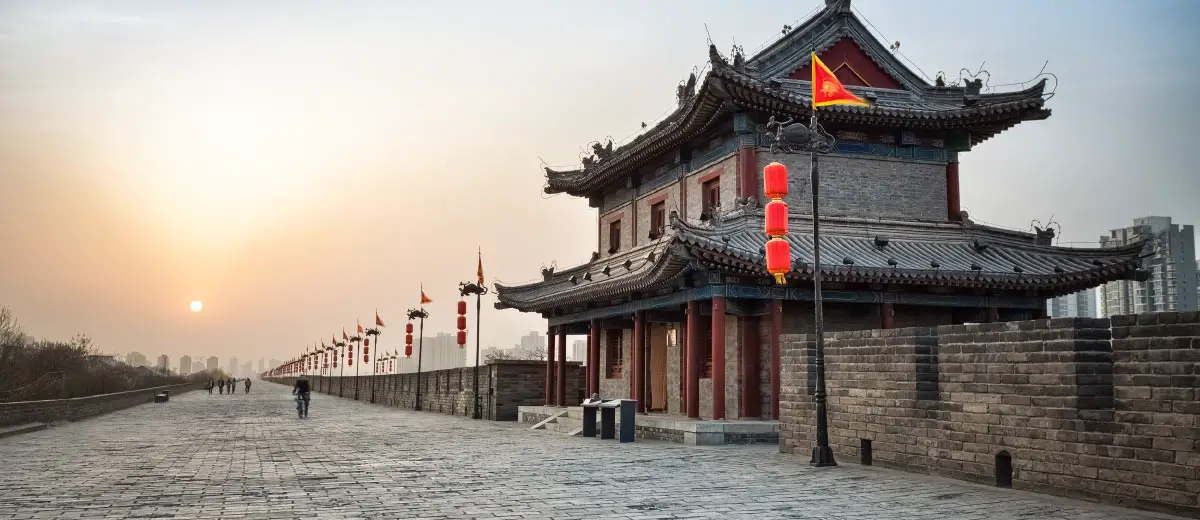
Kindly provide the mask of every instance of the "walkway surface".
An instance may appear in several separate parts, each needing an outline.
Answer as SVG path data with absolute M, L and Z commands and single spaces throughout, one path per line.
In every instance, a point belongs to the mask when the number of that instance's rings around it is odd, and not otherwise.
M 494 423 L 396 409 L 315 395 L 310 419 L 298 420 L 286 387 L 259 381 L 250 394 L 218 395 L 198 391 L 172 397 L 168 404 L 149 404 L 46 430 L 0 439 L 0 519 L 78 518 L 83 519 L 150 518 L 373 518 L 493 518 L 632 519 L 711 518 L 784 519 L 1140 520 L 1172 517 L 1017 491 L 978 486 L 952 480 L 855 465 L 815 469 L 798 457 L 779 455 L 773 447 L 691 447 L 659 442 L 616 443 L 530 431 L 514 423 Z

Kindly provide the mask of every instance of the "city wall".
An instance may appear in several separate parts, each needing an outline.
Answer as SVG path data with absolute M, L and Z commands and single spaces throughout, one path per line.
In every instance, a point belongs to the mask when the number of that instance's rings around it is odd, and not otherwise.
M 518 406 L 545 405 L 545 361 L 495 360 L 479 367 L 479 393 L 483 419 L 502 421 L 517 421 Z M 413 409 L 416 405 L 418 376 L 415 372 L 389 375 L 346 377 L 308 376 L 313 392 L 408 409 Z M 425 372 L 420 375 L 420 398 L 422 410 L 452 415 L 471 416 L 475 396 L 474 387 L 474 366 Z M 567 365 L 568 394 L 582 399 L 584 371 L 580 363 L 572 362 Z M 296 378 L 282 377 L 267 380 L 291 386 Z
M 204 383 L 186 383 L 77 398 L 0 403 L 0 427 L 4 427 L 38 422 L 43 423 L 50 423 L 62 421 L 73 421 L 95 416 L 145 403 L 153 402 L 154 395 L 165 390 L 174 395 L 203 388 Z
M 1109 319 L 1063 319 L 832 333 L 827 336 L 825 349 L 830 444 L 839 459 L 1043 492 L 1200 517 L 1200 403 L 1197 399 L 1200 374 L 1200 312 L 1116 316 Z M 788 335 L 783 338 L 780 451 L 808 455 L 815 441 L 815 343 L 810 335 Z

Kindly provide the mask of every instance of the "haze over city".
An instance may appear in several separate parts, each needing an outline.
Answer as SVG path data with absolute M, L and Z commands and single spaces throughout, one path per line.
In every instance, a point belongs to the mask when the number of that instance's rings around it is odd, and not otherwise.
M 537 280 L 541 265 L 572 266 L 596 251 L 596 210 L 579 198 L 543 195 L 543 163 L 562 169 L 575 165 L 588 143 L 612 136 L 620 145 L 674 108 L 674 85 L 705 66 L 708 36 L 725 52 L 735 42 L 753 53 L 784 25 L 808 17 L 822 2 L 766 1 L 736 9 L 719 2 L 495 3 L 142 2 L 13 1 L 0 4 L 0 240 L 8 252 L 0 265 L 0 304 L 10 305 L 30 335 L 59 339 L 85 332 L 106 352 L 181 355 L 283 359 L 359 320 L 370 326 L 377 310 L 388 325 L 381 339 L 383 349 L 401 347 L 404 310 L 417 306 L 419 285 L 433 300 L 425 334 L 453 331 L 457 282 L 474 280 L 477 250 L 482 250 L 487 282 Z M 1200 75 L 1200 8 L 1193 2 L 1070 1 L 985 3 L 855 0 L 855 9 L 927 76 L 984 68 L 993 87 L 1035 78 L 1045 62 L 1061 83 L 1049 105 L 1055 115 L 988 142 L 961 157 L 963 207 L 978 221 L 1026 230 L 1033 218 L 1062 224 L 1061 244 L 1095 245 L 1098 236 L 1143 214 L 1166 214 L 1183 223 L 1200 223 L 1200 179 L 1185 152 L 1200 129 L 1200 104 L 1186 87 Z M 484 301 L 483 344 L 507 347 L 546 324 L 537 315 L 492 310 L 490 295 Z

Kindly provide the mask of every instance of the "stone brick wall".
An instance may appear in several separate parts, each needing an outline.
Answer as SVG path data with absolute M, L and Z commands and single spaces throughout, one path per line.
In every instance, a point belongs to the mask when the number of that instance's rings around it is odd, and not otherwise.
M 715 173 L 719 176 L 720 204 L 722 211 L 727 211 L 733 208 L 733 204 L 737 191 L 736 156 L 732 154 L 727 157 L 709 165 L 698 165 L 695 171 L 683 178 L 682 182 L 686 184 L 684 188 L 686 203 L 686 215 L 681 211 L 682 216 L 694 221 L 700 218 L 703 206 L 703 184 L 701 180 L 710 176 Z
M 178 384 L 130 391 L 77 398 L 0 403 L 0 427 L 17 425 L 34 422 L 49 423 L 61 421 L 73 421 L 95 416 L 145 403 L 152 403 L 154 395 L 165 390 L 170 391 L 172 395 L 177 395 L 188 391 L 202 389 L 203 383 Z
M 484 419 L 503 421 L 517 421 L 517 406 L 544 405 L 545 362 L 518 360 L 495 360 L 479 367 L 479 391 Z M 416 373 L 347 377 L 308 377 L 313 392 L 408 409 L 414 408 L 417 396 L 418 378 Z M 420 377 L 422 410 L 452 415 L 472 416 L 475 395 L 474 388 L 473 367 L 423 372 Z M 567 399 L 577 403 L 582 401 L 585 373 L 580 363 L 572 362 L 567 367 Z M 290 386 L 294 383 L 295 378 L 270 378 L 271 381 Z
M 873 464 L 994 484 L 1006 458 L 1011 461 L 1012 487 L 1200 516 L 1200 407 L 1196 393 L 1200 361 L 1200 312 L 1119 316 L 1109 319 L 1068 319 L 832 333 L 825 339 L 830 442 L 838 457 L 858 462 L 868 441 Z M 814 345 L 811 335 L 788 335 L 782 343 L 781 452 L 809 453 L 814 442 Z
M 893 217 L 941 221 L 947 220 L 945 163 L 878 157 L 826 155 L 819 158 L 822 215 L 835 216 Z M 757 170 L 761 171 L 769 162 L 778 161 L 789 167 L 789 193 L 786 199 L 792 213 L 811 214 L 811 189 L 809 182 L 810 161 L 807 154 L 774 155 L 767 149 L 759 149 Z

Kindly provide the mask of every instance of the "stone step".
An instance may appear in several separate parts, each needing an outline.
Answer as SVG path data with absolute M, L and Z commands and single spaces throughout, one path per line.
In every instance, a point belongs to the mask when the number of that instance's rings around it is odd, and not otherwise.
M 49 425 L 35 422 L 8 427 L 0 428 L 0 438 L 17 435 L 25 433 L 48 429 Z
M 568 413 L 565 411 L 561 411 L 536 424 L 529 428 L 532 430 L 545 429 L 548 425 L 556 422 L 558 418 L 565 416 Z

